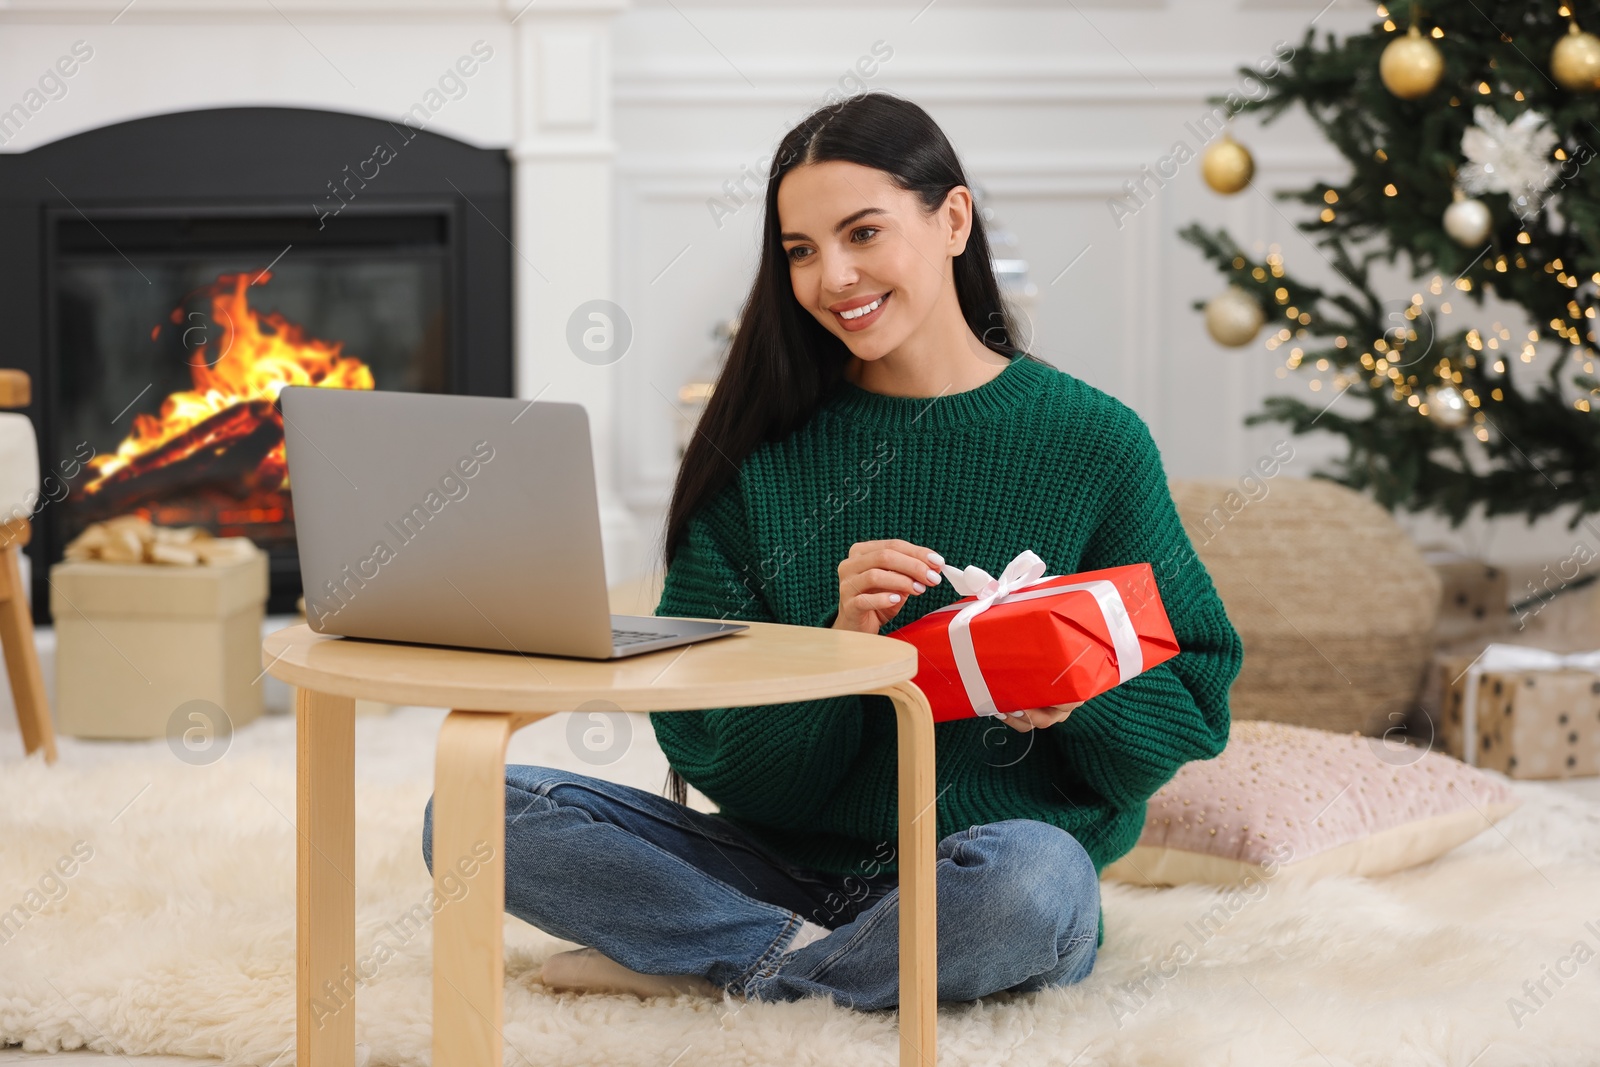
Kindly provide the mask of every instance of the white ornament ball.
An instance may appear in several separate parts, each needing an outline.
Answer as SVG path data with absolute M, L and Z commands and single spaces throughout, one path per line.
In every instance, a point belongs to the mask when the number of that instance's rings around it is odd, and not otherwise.
M 1227 290 L 1213 298 L 1206 305 L 1204 314 L 1207 331 L 1214 340 L 1225 346 L 1238 347 L 1248 344 L 1256 337 L 1266 318 L 1259 302 L 1239 286 L 1230 286 Z
M 1477 199 L 1461 199 L 1452 203 L 1443 214 L 1443 228 L 1452 239 L 1462 246 L 1476 248 L 1488 240 L 1492 226 L 1492 218 L 1487 205 Z
M 1425 392 L 1428 409 L 1428 417 L 1437 425 L 1445 429 L 1458 429 L 1466 424 L 1470 414 L 1468 405 L 1460 389 L 1451 384 L 1429 386 Z

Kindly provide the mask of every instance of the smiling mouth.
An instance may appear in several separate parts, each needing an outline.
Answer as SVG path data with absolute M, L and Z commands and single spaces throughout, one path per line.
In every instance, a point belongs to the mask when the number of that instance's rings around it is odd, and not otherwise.
M 893 290 L 886 292 L 871 303 L 843 312 L 832 312 L 846 329 L 861 329 L 876 319 L 892 295 Z

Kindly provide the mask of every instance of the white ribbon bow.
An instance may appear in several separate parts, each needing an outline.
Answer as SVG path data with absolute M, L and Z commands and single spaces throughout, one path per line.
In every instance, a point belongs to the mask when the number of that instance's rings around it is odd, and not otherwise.
M 1576 669 L 1600 674 L 1600 650 L 1562 654 L 1539 648 L 1491 642 L 1466 670 L 1467 680 L 1463 703 L 1463 762 L 1475 766 L 1477 735 L 1477 702 L 1481 677 L 1486 672 L 1534 670 Z
M 1113 582 L 1104 579 L 1021 592 L 1027 587 L 1061 576 L 1044 574 L 1046 563 L 1030 549 L 1016 554 L 997 579 L 975 564 L 959 570 L 946 564 L 940 568 L 958 594 L 978 598 L 970 603 L 952 603 L 929 614 L 950 611 L 957 612 L 948 629 L 953 656 L 972 707 L 978 716 L 998 716 L 1004 714 L 997 709 L 978 662 L 970 630 L 970 621 L 996 603 L 1054 596 L 1074 591 L 1087 591 L 1095 598 L 1111 636 L 1119 670 L 1119 684 L 1144 670 L 1143 651 L 1119 589 Z
M 1044 561 L 1031 550 L 1022 550 L 1006 567 L 998 580 L 977 565 L 970 565 L 962 570 L 944 564 L 941 569 L 955 590 L 963 596 L 975 596 L 990 602 L 1004 597 L 1013 590 L 1037 583 L 1046 579 Z

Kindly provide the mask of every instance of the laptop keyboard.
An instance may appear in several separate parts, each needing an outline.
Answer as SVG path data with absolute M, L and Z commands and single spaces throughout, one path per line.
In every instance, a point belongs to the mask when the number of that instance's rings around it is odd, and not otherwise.
M 655 632 L 637 631 L 613 628 L 612 632 L 614 648 L 659 638 L 665 635 Z

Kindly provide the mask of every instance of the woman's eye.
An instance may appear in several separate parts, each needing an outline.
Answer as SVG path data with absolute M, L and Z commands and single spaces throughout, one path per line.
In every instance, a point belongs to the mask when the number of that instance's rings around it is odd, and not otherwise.
M 807 250 L 803 247 L 797 247 L 789 250 L 788 256 L 792 262 L 797 258 L 796 254 Z
M 880 229 L 875 227 L 862 227 L 853 232 L 852 237 L 853 238 L 865 232 L 875 234 Z

